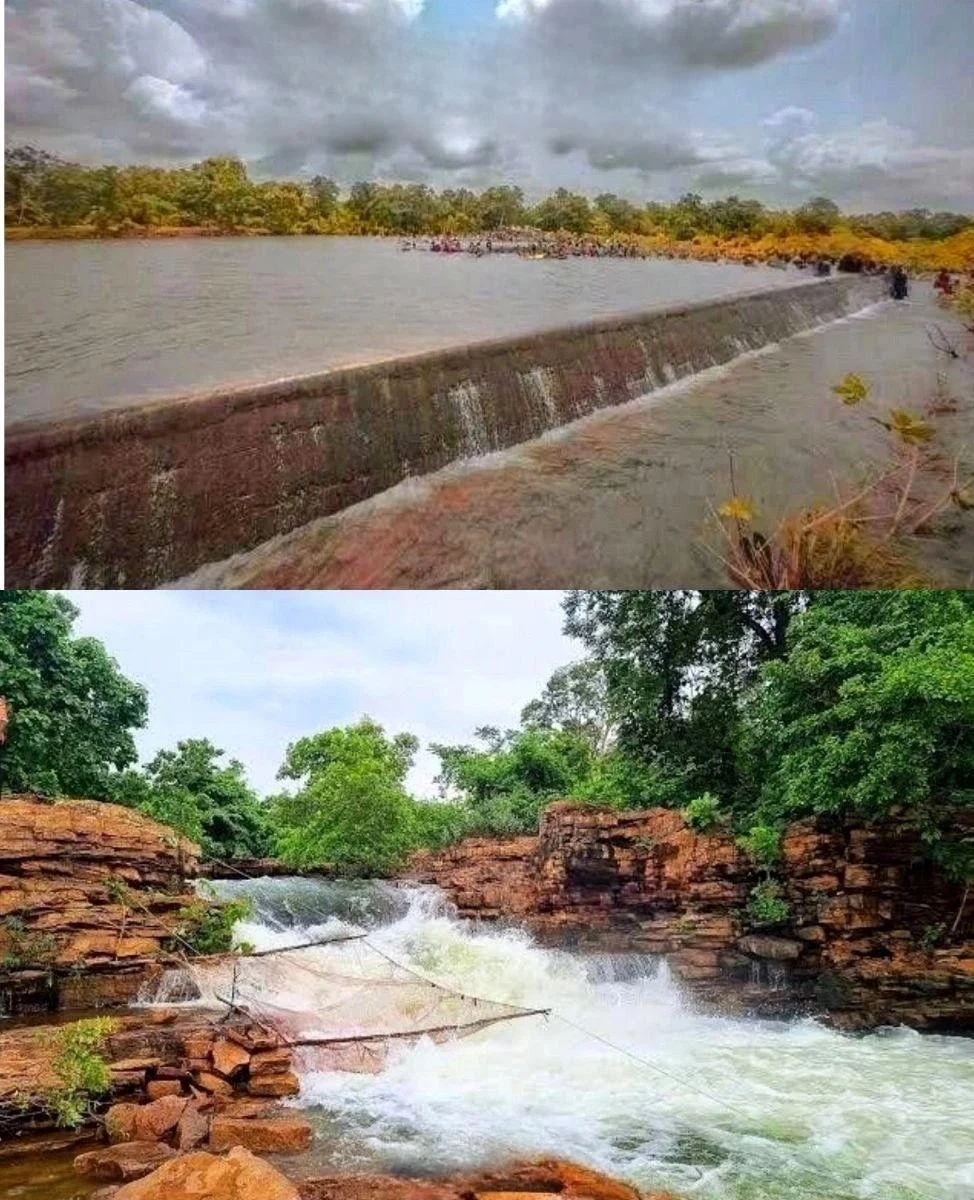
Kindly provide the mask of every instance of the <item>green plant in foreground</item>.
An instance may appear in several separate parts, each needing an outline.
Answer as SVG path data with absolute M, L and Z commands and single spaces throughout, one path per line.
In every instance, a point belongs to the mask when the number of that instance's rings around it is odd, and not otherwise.
M 717 798 L 707 791 L 695 798 L 682 810 L 682 814 L 688 826 L 700 832 L 708 832 L 715 828 L 720 820 L 720 807 Z
M 766 880 L 752 889 L 751 896 L 746 909 L 748 919 L 752 925 L 760 927 L 778 926 L 787 922 L 791 915 L 791 908 L 787 901 L 781 897 L 781 885 L 771 880 Z
M 52 1114 L 60 1128 L 78 1128 L 91 1112 L 91 1100 L 108 1092 L 112 1083 L 108 1065 L 99 1053 L 106 1038 L 118 1028 L 117 1019 L 104 1017 L 78 1021 L 51 1034 L 41 1035 L 42 1043 L 54 1049 L 51 1068 L 59 1082 L 55 1086 L 42 1089 L 36 1098 L 45 1110 Z
M 252 916 L 253 906 L 248 899 L 239 899 L 220 904 L 202 900 L 179 910 L 176 943 L 175 949 L 189 950 L 192 954 L 204 955 L 226 953 L 233 951 L 245 953 L 253 949 L 250 944 L 236 941 L 234 937 L 234 928 L 237 922 Z

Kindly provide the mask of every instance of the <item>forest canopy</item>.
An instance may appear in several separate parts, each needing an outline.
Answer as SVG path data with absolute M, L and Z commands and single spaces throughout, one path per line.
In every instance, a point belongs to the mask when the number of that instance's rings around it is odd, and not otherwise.
M 5 152 L 5 220 L 8 228 L 90 229 L 102 233 L 161 228 L 280 234 L 475 234 L 516 226 L 581 235 L 665 237 L 684 243 L 700 237 L 752 239 L 826 236 L 842 231 L 851 236 L 894 243 L 939 242 L 974 229 L 973 216 L 925 209 L 847 216 L 827 197 L 813 197 L 792 211 L 774 210 L 755 200 L 732 196 L 710 202 L 691 192 L 669 205 L 651 201 L 640 204 L 608 192 L 592 197 L 561 188 L 532 204 L 519 187 L 501 183 L 479 192 L 463 187 L 435 191 L 421 183 L 356 182 L 344 193 L 331 178 L 319 176 L 303 181 L 254 181 L 239 157 L 212 157 L 185 167 L 89 166 L 65 161 L 33 146 L 17 146 Z
M 0 748 L 3 791 L 85 796 L 128 805 L 176 827 L 200 843 L 206 856 L 225 860 L 273 854 L 296 868 L 323 867 L 355 875 L 392 873 L 414 849 L 444 847 L 471 833 L 508 835 L 534 832 L 547 805 L 561 799 L 610 808 L 678 807 L 698 829 L 726 823 L 759 857 L 772 855 L 782 828 L 797 817 L 831 815 L 869 822 L 897 812 L 915 823 L 941 867 L 960 878 L 974 878 L 974 847 L 953 837 L 958 810 L 974 806 L 974 594 L 963 592 L 572 592 L 564 600 L 565 632 L 580 640 L 588 656 L 557 671 L 514 729 L 479 728 L 469 744 L 430 746 L 440 761 L 439 798 L 411 796 L 407 778 L 420 742 L 407 730 L 390 734 L 368 716 L 348 726 L 310 732 L 287 747 L 278 776 L 289 790 L 262 799 L 248 784 L 243 767 L 204 737 L 186 740 L 137 767 L 134 734 L 148 720 L 145 690 L 124 677 L 99 641 L 74 635 L 75 608 L 62 596 L 27 592 L 0 592 L 0 689 L 9 707 L 7 738 Z

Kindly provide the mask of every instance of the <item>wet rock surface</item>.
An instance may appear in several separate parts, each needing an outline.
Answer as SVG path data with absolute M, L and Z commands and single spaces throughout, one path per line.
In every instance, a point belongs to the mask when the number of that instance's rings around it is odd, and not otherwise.
M 504 1169 L 434 1181 L 375 1175 L 337 1175 L 292 1183 L 282 1174 L 238 1145 L 223 1159 L 207 1153 L 192 1154 L 167 1164 L 134 1185 L 123 1187 L 113 1193 L 114 1200 L 325 1200 L 501 1200 L 558 1195 L 568 1200 L 679 1200 L 665 1193 L 642 1194 L 629 1186 L 589 1168 L 557 1160 L 512 1165 Z
M 409 877 L 444 887 L 464 917 L 524 922 L 549 940 L 583 948 L 630 949 L 667 956 L 674 973 L 700 997 L 733 1009 L 771 1015 L 824 1012 L 839 1028 L 858 1029 L 901 1023 L 920 1029 L 974 1032 L 974 904 L 965 909 L 951 938 L 944 937 L 961 911 L 964 890 L 933 870 L 917 833 L 902 821 L 867 828 L 824 820 L 795 823 L 784 836 L 778 877 L 791 914 L 779 927 L 755 927 L 746 907 L 762 875 L 727 832 L 696 833 L 676 811 L 602 812 L 562 802 L 547 809 L 537 838 L 472 839 L 441 852 L 415 856 Z

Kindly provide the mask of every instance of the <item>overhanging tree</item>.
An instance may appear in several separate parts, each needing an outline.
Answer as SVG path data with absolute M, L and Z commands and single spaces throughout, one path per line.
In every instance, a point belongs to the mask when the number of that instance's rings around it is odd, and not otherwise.
M 126 768 L 138 759 L 132 731 L 144 726 L 147 719 L 146 689 L 125 677 L 98 639 L 74 636 L 73 627 L 79 612 L 64 596 L 46 592 L 7 591 L 0 593 L 0 691 L 9 703 L 9 723 L 6 740 L 0 747 L 0 784 L 5 792 L 29 792 L 105 799 L 110 793 L 112 772 Z

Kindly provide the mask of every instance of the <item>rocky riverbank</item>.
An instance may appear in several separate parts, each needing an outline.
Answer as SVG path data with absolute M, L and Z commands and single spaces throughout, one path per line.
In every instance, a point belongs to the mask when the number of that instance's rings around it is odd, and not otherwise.
M 825 820 L 799 822 L 788 829 L 774 876 L 789 915 L 763 924 L 754 910 L 754 889 L 767 879 L 727 832 L 696 833 L 676 811 L 602 812 L 564 802 L 547 809 L 537 838 L 472 839 L 439 853 L 415 856 L 408 877 L 443 887 L 464 917 L 525 923 L 547 939 L 592 948 L 622 948 L 667 955 L 671 970 L 699 997 L 727 1009 L 769 1015 L 808 1013 L 825 1016 L 840 1029 L 865 1029 L 894 1024 L 955 1033 L 974 1033 L 974 903 L 964 904 L 964 889 L 934 870 L 918 834 L 903 821 L 872 827 Z
M 198 870 L 200 849 L 165 826 L 124 807 L 86 800 L 54 801 L 35 796 L 11 796 L 0 799 L 0 1015 L 127 1004 L 147 981 L 158 973 L 173 944 L 173 931 L 190 911 L 201 912 L 204 906 L 190 885 Z

